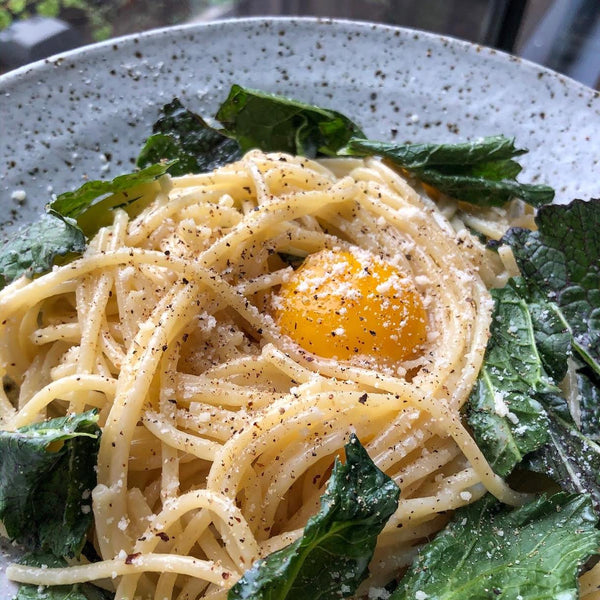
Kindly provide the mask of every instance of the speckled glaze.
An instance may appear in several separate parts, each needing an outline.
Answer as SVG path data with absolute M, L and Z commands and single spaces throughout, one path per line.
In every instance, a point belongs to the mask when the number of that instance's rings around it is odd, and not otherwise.
M 600 98 L 594 91 L 545 69 L 484 47 L 421 32 L 364 23 L 308 19 L 252 19 L 225 21 L 159 30 L 103 43 L 38 62 L 0 77 L 0 200 L 5 208 L 0 221 L 29 219 L 55 193 L 78 187 L 87 178 L 107 178 L 130 170 L 138 150 L 162 104 L 178 96 L 191 108 L 211 116 L 233 82 L 284 94 L 340 110 L 361 124 L 368 135 L 384 140 L 413 141 L 451 141 L 499 133 L 516 137 L 518 145 L 529 148 L 522 180 L 547 182 L 557 188 L 558 202 L 600 194 L 596 175 L 600 153 Z M 28 195 L 25 204 L 13 198 L 13 191 L 23 189 Z
M 542 181 L 556 187 L 558 202 L 600 195 L 598 162 L 600 158 L 600 97 L 592 90 L 543 68 L 486 48 L 422 32 L 365 23 L 308 19 L 252 19 L 225 21 L 159 30 L 103 43 L 41 61 L 0 77 L 0 200 L 3 208 L 0 221 L 19 223 L 31 218 L 56 193 L 76 188 L 87 179 L 110 178 L 132 169 L 134 159 L 162 105 L 177 95 L 189 108 L 211 116 L 233 82 L 266 90 L 337 109 L 358 122 L 369 136 L 383 140 L 413 141 L 454 141 L 499 133 L 515 137 L 519 146 L 531 149 L 524 159 L 523 181 Z M 20 203 L 14 190 L 25 190 L 28 199 Z M 0 600 L 11 597 L 2 590 Z M 0 574 L 0 590 L 6 589 Z

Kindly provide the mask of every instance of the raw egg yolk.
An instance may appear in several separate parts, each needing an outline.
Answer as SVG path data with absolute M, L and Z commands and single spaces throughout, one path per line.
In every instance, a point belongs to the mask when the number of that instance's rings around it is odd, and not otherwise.
M 390 364 L 417 357 L 422 350 L 427 335 L 426 326 L 427 318 L 422 299 L 412 282 L 396 267 L 364 251 L 355 252 L 323 250 L 308 257 L 283 285 L 274 301 L 274 316 L 281 331 L 304 349 L 325 358 L 335 358 L 346 361 L 360 355 L 372 357 L 379 363 Z

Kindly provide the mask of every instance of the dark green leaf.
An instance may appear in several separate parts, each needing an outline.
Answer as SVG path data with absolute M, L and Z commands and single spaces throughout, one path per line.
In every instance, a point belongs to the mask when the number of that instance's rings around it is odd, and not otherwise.
M 546 475 L 558 483 L 564 490 L 575 493 L 589 493 L 596 509 L 600 509 L 600 446 L 594 441 L 583 433 L 570 418 L 569 411 L 559 406 L 554 408 L 546 401 L 548 420 L 549 441 L 544 446 L 527 457 L 525 463 L 526 468 Z M 564 400 L 554 398 L 554 405 L 558 404 L 556 400 Z
M 115 595 L 87 582 L 82 584 L 64 585 L 55 586 L 21 585 L 14 600 L 112 600 Z M 24 557 L 21 563 L 32 566 L 55 568 L 65 567 L 67 564 L 65 560 L 48 554 L 31 554 Z
M 72 219 L 64 218 L 54 214 L 48 214 L 41 217 L 38 221 L 20 228 L 11 239 L 3 243 L 0 249 L 0 288 L 23 275 L 30 278 L 37 274 L 48 272 L 55 263 L 56 257 L 66 255 L 70 253 L 81 253 L 85 249 L 86 243 L 85 236 Z
M 255 563 L 228 593 L 228 600 L 306 600 L 308 591 L 311 598 L 322 600 L 351 596 L 368 571 L 367 567 L 374 551 L 377 536 L 397 507 L 399 490 L 392 480 L 376 467 L 356 437 L 352 436 L 346 447 L 346 465 L 336 462 L 325 492 L 321 499 L 320 512 L 308 521 L 302 537 L 292 544 Z
M 476 176 L 462 175 L 450 175 L 437 172 L 431 168 L 415 174 L 418 178 L 447 195 L 460 200 L 483 206 L 501 206 L 513 198 L 519 198 L 535 207 L 552 202 L 554 195 L 553 189 L 544 185 L 523 184 L 513 180 L 506 179 L 499 181 Z
M 494 136 L 478 141 L 456 144 L 411 144 L 401 145 L 353 138 L 341 153 L 353 155 L 375 154 L 387 158 L 396 165 L 409 171 L 417 178 L 444 193 L 460 200 L 483 206 L 501 206 L 513 198 L 517 197 L 534 206 L 538 206 L 551 202 L 555 193 L 550 187 L 542 185 L 521 184 L 515 179 L 521 169 L 520 165 L 511 159 L 527 151 L 515 148 L 514 140 L 500 136 Z
M 549 416 L 549 442 L 525 458 L 525 467 L 550 477 L 568 491 L 590 493 L 596 509 L 600 510 L 600 431 L 598 425 L 600 417 L 600 386 L 596 375 L 590 367 L 578 362 L 578 368 L 575 374 L 579 405 L 577 424 L 564 398 L 554 395 L 543 395 L 540 400 Z
M 244 152 L 256 147 L 265 151 L 279 151 L 311 157 L 319 155 L 334 155 L 354 136 L 363 136 L 360 128 L 345 116 L 335 111 L 321 108 L 272 94 L 233 85 L 228 97 L 218 110 L 216 117 L 224 126 L 227 134 L 236 139 Z
M 86 239 L 94 235 L 100 228 L 111 224 L 113 217 L 112 210 L 116 208 L 124 208 L 132 218 L 142 210 L 154 197 L 159 188 L 155 180 L 166 172 L 171 163 L 166 163 L 151 166 L 138 172 L 119 176 L 111 181 L 89 181 L 76 191 L 63 193 L 47 206 L 47 214 L 43 215 L 38 221 L 21 228 L 0 248 L 0 288 L 23 275 L 30 277 L 50 271 L 59 256 L 69 259 L 83 252 L 86 246 Z
M 413 600 L 419 596 L 433 600 L 490 600 L 494 598 L 509 600 L 574 600 L 578 598 L 578 571 L 590 556 L 597 553 L 600 542 L 600 532 L 595 528 L 597 519 L 588 496 L 559 493 L 549 498 L 541 497 L 526 505 L 513 510 L 503 507 L 490 496 L 457 511 L 451 522 L 433 541 L 426 545 L 389 600 Z
M 598 274 L 597 237 L 594 204 L 582 208 L 580 201 L 573 205 L 550 211 L 552 218 L 548 220 L 548 208 L 541 209 L 540 230 L 535 233 L 523 230 L 512 230 L 505 238 L 511 245 L 524 276 L 515 280 L 500 294 L 514 293 L 520 302 L 525 320 L 530 319 L 533 341 L 532 352 L 537 354 L 542 372 L 548 373 L 548 381 L 560 382 L 567 373 L 568 359 L 576 349 L 583 358 L 589 358 L 594 333 L 593 316 L 598 309 L 578 302 L 573 307 L 563 299 L 586 296 L 592 303 L 597 296 Z M 508 452 L 515 464 L 529 451 L 535 451 L 525 458 L 525 467 L 551 477 L 567 491 L 589 493 L 600 509 L 600 460 L 599 445 L 600 390 L 598 375 L 590 365 L 579 361 L 575 354 L 576 375 L 579 409 L 576 422 L 565 400 L 552 391 L 551 386 L 541 387 L 533 383 L 523 392 L 536 402 L 546 424 L 547 439 L 537 446 L 527 446 L 520 452 Z M 491 463 L 504 448 L 521 450 L 518 444 L 510 445 L 511 433 L 518 430 L 522 423 L 515 421 L 514 426 L 493 416 L 490 395 L 481 394 L 479 382 L 470 403 L 473 432 Z M 492 350 L 498 341 L 498 327 L 495 321 L 490 342 Z M 514 315 L 504 320 L 512 328 L 517 320 Z M 591 322 L 590 331 L 584 331 L 585 322 Z M 566 229 L 570 234 L 567 238 L 558 233 Z M 488 357 L 486 353 L 486 364 L 481 377 L 485 376 Z M 503 376 L 498 385 L 508 381 Z M 587 222 L 580 211 L 584 208 Z
M 33 585 L 21 585 L 14 600 L 90 600 L 83 592 L 78 585 L 63 585 L 48 587 Z
M 239 159 L 242 154 L 238 143 L 210 126 L 198 115 L 186 109 L 177 98 L 164 106 L 161 111 L 161 116 L 153 126 L 153 134 L 146 142 L 137 160 L 138 166 L 143 167 L 166 159 L 177 159 L 168 170 L 174 176 L 210 171 L 222 165 Z
M 304 262 L 307 256 L 302 256 L 291 254 L 279 252 L 278 255 L 281 260 L 288 265 L 295 269 L 299 268 Z
M 121 175 L 110 181 L 88 181 L 75 191 L 62 193 L 49 205 L 52 210 L 66 217 L 76 218 L 83 214 L 96 200 L 105 196 L 126 192 L 141 185 L 153 182 L 159 177 L 165 174 L 171 165 L 171 163 L 153 164 L 137 172 Z M 120 199 L 112 206 L 106 206 L 107 210 L 123 203 L 124 199 Z
M 536 287 L 553 301 L 560 310 L 562 317 L 569 327 L 573 337 L 573 348 L 600 375 L 600 200 L 583 201 L 576 200 L 567 206 L 555 205 L 542 208 L 536 217 L 538 231 L 533 232 L 521 229 L 510 230 L 503 240 L 511 246 L 521 272 L 530 286 Z
M 33 424 L 14 431 L 0 431 L 0 516 L 10 537 L 32 550 L 48 551 L 57 556 L 72 556 L 79 555 L 92 520 L 91 503 L 91 491 L 96 483 L 95 467 L 100 435 L 96 411 L 89 411 L 84 413 Z
M 517 162 L 513 160 L 498 160 L 496 161 L 486 162 L 471 166 L 468 170 L 470 175 L 472 176 L 485 178 L 494 181 L 501 181 L 507 179 L 515 179 L 522 169 L 521 165 Z
M 543 366 L 545 370 L 554 382 L 560 382 L 565 377 L 567 370 L 567 359 L 571 354 L 571 336 L 568 325 L 564 319 L 562 313 L 554 303 L 549 301 L 547 297 L 538 290 L 527 285 L 522 278 L 512 278 L 510 284 L 525 302 L 529 311 L 533 329 L 536 347 Z
M 577 373 L 577 389 L 580 407 L 580 429 L 582 433 L 594 441 L 600 442 L 600 377 L 589 368 L 581 367 Z
M 500 474 L 504 475 L 525 456 L 525 467 L 551 477 L 567 491 L 590 493 L 596 506 L 600 507 L 600 456 L 598 419 L 600 415 L 600 389 L 598 376 L 590 366 L 574 358 L 577 367 L 576 378 L 579 406 L 577 424 L 565 400 L 557 395 L 551 383 L 561 381 L 567 373 L 567 359 L 572 353 L 574 331 L 578 330 L 581 312 L 569 311 L 561 306 L 560 286 L 549 288 L 549 284 L 557 277 L 564 287 L 574 289 L 570 270 L 578 271 L 583 281 L 593 286 L 599 260 L 594 258 L 593 244 L 585 246 L 586 257 L 576 250 L 592 232 L 580 221 L 578 232 L 568 221 L 554 218 L 554 229 L 570 228 L 574 235 L 560 245 L 557 241 L 546 246 L 545 231 L 551 227 L 547 221 L 538 234 L 513 229 L 507 237 L 520 261 L 525 277 L 512 280 L 507 288 L 493 292 L 496 302 L 496 312 L 483 370 L 469 403 L 469 420 L 475 437 L 487 457 Z M 536 444 L 522 444 L 517 434 L 524 424 L 520 414 L 512 420 L 498 418 L 493 392 L 514 388 L 515 377 L 500 369 L 495 379 L 489 377 L 489 363 L 498 366 L 497 348 L 499 343 L 514 361 L 513 368 L 526 379 L 522 392 L 537 407 L 545 435 L 538 438 Z M 518 350 L 526 347 L 517 343 L 510 345 L 508 332 L 516 333 L 528 320 L 530 324 L 529 344 L 532 357 L 540 372 L 539 380 L 526 376 L 536 372 L 529 368 L 526 356 Z M 512 304 L 520 307 L 520 314 L 511 310 L 498 321 L 497 316 L 505 302 L 498 304 L 499 298 L 510 298 Z M 572 253 L 579 261 L 579 270 L 573 260 L 563 258 Z M 588 260 L 594 263 L 589 273 L 584 272 Z M 512 411 L 513 396 L 506 403 Z M 590 218 L 589 227 L 596 227 Z
M 114 217 L 113 210 L 119 208 L 125 210 L 131 218 L 137 216 L 148 204 L 152 202 L 160 189 L 160 185 L 156 180 L 167 172 L 172 163 L 167 162 L 159 164 L 155 164 L 139 171 L 118 176 L 112 180 L 104 181 L 89 181 L 75 191 L 61 194 L 49 206 L 49 211 L 77 219 L 77 224 L 88 239 L 97 233 L 100 228 L 111 225 Z
M 524 455 L 540 447 L 547 439 L 547 419 L 544 409 L 536 398 L 537 393 L 557 391 L 545 371 L 535 343 L 535 333 L 527 303 L 512 285 L 491 292 L 495 303 L 489 340 L 483 366 L 469 400 L 468 409 L 468 422 L 472 429 L 474 437 L 495 471 L 502 476 L 507 475 L 522 459 Z
M 347 150 L 349 154 L 380 155 L 390 159 L 409 170 L 418 170 L 435 166 L 445 166 L 454 165 L 460 167 L 507 160 L 527 152 L 514 146 L 514 139 L 498 136 L 490 136 L 478 141 L 455 144 L 396 144 L 364 139 L 354 138 L 349 141 Z

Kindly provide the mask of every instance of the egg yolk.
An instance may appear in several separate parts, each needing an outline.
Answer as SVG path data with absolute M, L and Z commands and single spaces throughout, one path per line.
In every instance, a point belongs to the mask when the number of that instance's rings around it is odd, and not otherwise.
M 412 283 L 398 268 L 363 251 L 356 252 L 323 250 L 308 257 L 300 268 L 282 285 L 274 302 L 274 316 L 282 333 L 288 336 L 304 349 L 322 357 L 349 360 L 360 355 L 372 357 L 379 363 L 390 364 L 417 357 L 421 351 L 426 338 L 426 314 L 421 296 Z

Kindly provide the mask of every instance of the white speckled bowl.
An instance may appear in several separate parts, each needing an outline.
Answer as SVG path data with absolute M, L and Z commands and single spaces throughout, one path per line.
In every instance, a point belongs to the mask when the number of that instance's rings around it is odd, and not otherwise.
M 600 98 L 594 91 L 545 69 L 489 49 L 427 33 L 364 23 L 307 19 L 254 19 L 234 20 L 160 30 L 91 46 L 24 67 L 0 78 L 0 198 L 10 209 L 0 219 L 26 219 L 50 198 L 49 189 L 59 193 L 79 186 L 85 178 L 111 177 L 128 170 L 161 105 L 176 96 L 203 114 L 211 116 L 233 82 L 281 93 L 341 110 L 362 125 L 368 135 L 385 140 L 436 141 L 455 140 L 499 133 L 516 137 L 519 145 L 529 148 L 523 180 L 542 180 L 557 188 L 559 202 L 600 193 L 595 172 L 600 156 Z M 29 202 L 18 208 L 10 197 L 15 189 L 25 189 Z
M 548 70 L 489 49 L 427 33 L 364 23 L 308 19 L 254 19 L 234 20 L 160 30 L 103 43 L 41 61 L 0 77 L 0 199 L 5 223 L 26 221 L 39 211 L 52 193 L 76 188 L 87 178 L 109 178 L 132 169 L 133 161 L 161 105 L 178 95 L 187 106 L 211 116 L 233 82 L 267 90 L 337 109 L 358 122 L 369 136 L 383 140 L 416 141 L 454 141 L 499 133 L 516 137 L 519 146 L 529 148 L 522 180 L 546 182 L 556 188 L 558 202 L 600 195 L 598 162 L 600 158 L 600 97 L 596 92 Z M 28 198 L 21 207 L 11 195 L 16 190 L 25 190 Z M 0 575 L 0 600 L 12 597 Z

